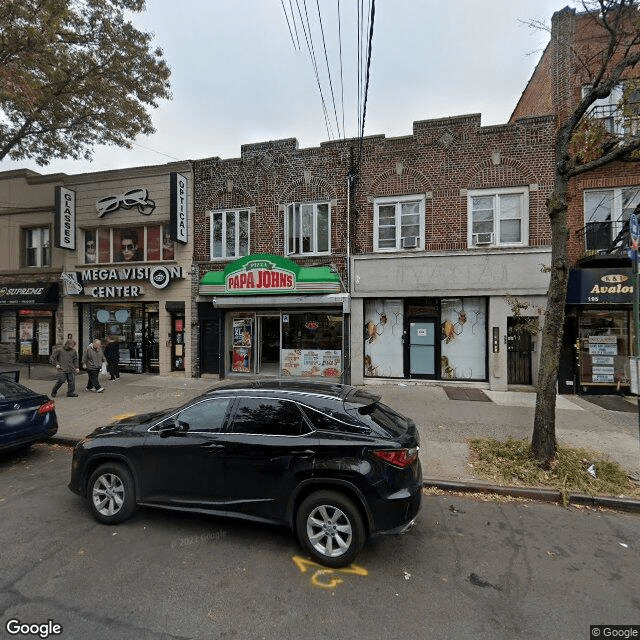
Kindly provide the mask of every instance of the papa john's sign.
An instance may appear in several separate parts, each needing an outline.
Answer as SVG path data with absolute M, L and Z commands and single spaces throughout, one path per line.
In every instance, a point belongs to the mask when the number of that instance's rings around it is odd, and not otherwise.
M 241 291 L 254 293 L 257 289 L 271 292 L 288 291 L 295 291 L 296 276 L 294 272 L 281 266 L 268 259 L 261 259 L 248 262 L 225 276 L 225 287 L 228 292 L 237 292 Z
M 305 268 L 286 258 L 268 254 L 254 254 L 230 263 L 223 271 L 210 271 L 200 280 L 199 295 L 249 295 L 291 293 L 336 293 L 342 291 L 339 276 L 328 267 Z

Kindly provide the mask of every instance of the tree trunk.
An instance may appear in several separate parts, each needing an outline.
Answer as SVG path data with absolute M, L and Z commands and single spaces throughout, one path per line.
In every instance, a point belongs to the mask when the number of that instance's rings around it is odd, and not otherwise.
M 531 444 L 534 457 L 541 466 L 548 468 L 556 454 L 555 414 L 559 357 L 562 342 L 565 314 L 565 307 L 568 278 L 567 245 L 568 234 L 567 221 L 567 195 L 568 180 L 564 174 L 557 170 L 554 191 L 547 204 L 551 224 L 552 240 L 551 273 L 542 339 L 541 352 L 533 435 Z

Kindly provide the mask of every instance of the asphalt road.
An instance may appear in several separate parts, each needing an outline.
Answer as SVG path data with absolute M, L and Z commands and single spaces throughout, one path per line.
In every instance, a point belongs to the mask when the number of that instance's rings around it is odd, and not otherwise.
M 293 535 L 286 530 L 208 517 L 140 509 L 131 520 L 116 527 L 100 526 L 91 518 L 82 499 L 67 490 L 71 451 L 60 446 L 38 445 L 26 453 L 0 455 L 0 621 L 2 637 L 39 637 L 8 634 L 7 622 L 62 625 L 61 639 L 98 640 L 181 638 L 221 639 L 430 638 L 441 640 L 468 638 L 505 639 L 589 638 L 589 624 L 631 624 L 640 622 L 638 515 L 530 502 L 471 498 L 454 495 L 425 495 L 419 524 L 405 536 L 370 540 L 354 565 L 344 570 L 328 570 L 305 559 Z

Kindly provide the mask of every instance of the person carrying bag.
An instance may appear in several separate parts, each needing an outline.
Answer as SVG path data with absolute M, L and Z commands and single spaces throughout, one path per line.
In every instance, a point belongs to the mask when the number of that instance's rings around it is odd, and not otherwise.
M 98 379 L 98 375 L 102 365 L 106 360 L 101 345 L 100 339 L 95 339 L 86 349 L 83 356 L 82 364 L 87 369 L 88 377 L 87 390 L 94 390 L 99 393 L 105 391 Z

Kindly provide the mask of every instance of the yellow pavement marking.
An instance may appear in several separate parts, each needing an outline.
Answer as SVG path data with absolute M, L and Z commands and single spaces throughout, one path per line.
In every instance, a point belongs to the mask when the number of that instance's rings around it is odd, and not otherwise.
M 332 589 L 345 581 L 333 574 L 351 574 L 361 576 L 368 576 L 368 571 L 362 567 L 353 564 L 343 568 L 328 568 L 313 561 L 299 556 L 293 556 L 292 559 L 294 563 L 303 574 L 309 570 L 313 570 L 311 581 L 312 585 L 326 589 Z

